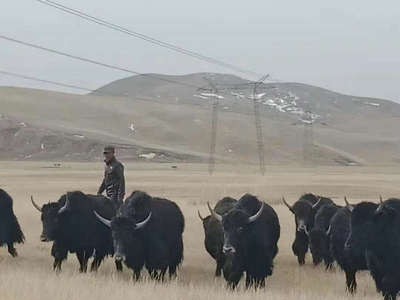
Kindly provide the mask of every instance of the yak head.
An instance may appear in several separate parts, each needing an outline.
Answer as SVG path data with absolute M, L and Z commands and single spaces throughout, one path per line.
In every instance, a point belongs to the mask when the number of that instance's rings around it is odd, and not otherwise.
M 261 202 L 260 208 L 254 215 L 250 215 L 245 211 L 241 209 L 233 209 L 223 216 L 219 215 L 213 210 L 208 203 L 208 207 L 211 213 L 222 225 L 224 237 L 223 252 L 226 254 L 234 254 L 240 251 L 242 242 L 247 233 L 249 226 L 258 220 L 264 210 L 264 202 Z
M 374 214 L 374 221 L 377 231 L 382 231 L 386 229 L 391 229 L 398 226 L 396 225 L 399 219 L 400 213 L 400 200 L 393 198 L 387 200 L 383 202 L 381 197 L 380 203 L 376 210 Z
M 205 217 L 202 216 L 199 210 L 198 211 L 198 216 L 201 221 L 203 225 L 204 231 L 207 232 L 208 227 L 210 226 L 208 225 L 212 219 L 212 217 L 213 216 L 209 215 Z
M 345 249 L 353 259 L 360 257 L 364 257 L 365 251 L 371 239 L 375 234 L 374 216 L 378 206 L 377 204 L 370 202 L 361 202 L 353 207 L 351 214 L 350 232 L 347 239 L 345 243 Z
M 51 241 L 55 239 L 59 228 L 59 216 L 58 212 L 61 207 L 59 202 L 50 202 L 46 204 L 41 207 L 34 201 L 33 196 L 31 196 L 31 202 L 34 207 L 41 213 L 42 228 L 42 232 L 40 238 L 42 242 Z
M 313 196 L 317 198 L 316 203 L 312 204 L 308 201 L 304 200 L 301 198 L 297 201 L 292 206 L 288 204 L 284 197 L 282 200 L 283 202 L 294 215 L 295 216 L 296 230 L 299 232 L 303 232 L 307 234 L 309 229 L 312 228 L 315 213 L 319 206 L 321 199 L 316 196 Z
M 204 218 L 198 209 L 198 216 L 199 218 L 202 222 L 204 230 L 206 235 L 210 234 L 213 235 L 223 235 L 222 230 L 222 226 L 220 222 L 215 218 L 214 219 L 213 215 L 209 215 L 205 217 Z M 231 197 L 225 197 L 217 203 L 213 210 L 219 214 L 223 215 L 225 214 L 234 207 L 237 202 L 237 200 Z
M 128 217 L 124 216 L 120 213 L 115 217 L 111 221 L 101 216 L 97 212 L 93 211 L 98 220 L 106 226 L 111 228 L 114 248 L 115 258 L 118 261 L 126 261 L 128 256 L 134 256 L 134 252 L 141 251 L 141 245 L 139 245 L 139 235 L 149 222 L 151 219 L 152 215 L 151 211 L 148 215 L 143 221 L 138 221 L 133 217 Z
M 85 195 L 80 192 L 74 192 L 70 193 L 68 192 L 61 196 L 57 202 L 50 202 L 46 204 L 41 207 L 34 201 L 33 196 L 31 196 L 31 202 L 34 207 L 41 213 L 41 219 L 43 228 L 41 236 L 41 241 L 45 242 L 55 240 L 58 234 L 59 234 L 60 222 L 65 221 L 65 216 L 71 211 L 72 203 L 78 199 L 82 200 L 82 197 L 76 197 L 77 194 Z M 86 201 L 79 201 L 85 204 L 88 202 Z
M 68 192 L 62 196 L 61 197 L 59 201 L 62 205 L 59 210 L 58 212 L 61 216 L 61 214 L 71 213 L 79 215 L 86 215 L 82 217 L 87 218 L 88 211 L 89 212 L 91 212 L 93 208 L 93 203 L 88 199 L 87 195 L 80 191 L 74 191 L 72 192 Z
M 201 221 L 202 221 L 204 232 L 206 237 L 211 236 L 215 238 L 217 237 L 221 237 L 221 240 L 223 235 L 222 227 L 221 223 L 211 215 L 204 217 L 201 215 L 200 211 L 198 211 L 198 215 Z

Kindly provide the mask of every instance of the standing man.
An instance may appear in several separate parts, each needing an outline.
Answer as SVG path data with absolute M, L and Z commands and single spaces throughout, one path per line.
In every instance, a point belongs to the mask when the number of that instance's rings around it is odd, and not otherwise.
M 112 146 L 106 146 L 103 153 L 104 157 L 105 167 L 104 178 L 98 191 L 99 195 L 106 191 L 106 194 L 113 202 L 118 209 L 123 202 L 125 194 L 125 189 L 124 166 L 115 158 L 115 148 Z

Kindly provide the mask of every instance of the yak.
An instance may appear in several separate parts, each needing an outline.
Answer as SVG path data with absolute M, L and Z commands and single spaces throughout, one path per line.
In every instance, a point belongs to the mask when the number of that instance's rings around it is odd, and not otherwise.
M 301 196 L 292 206 L 288 204 L 284 198 L 282 198 L 283 202 L 294 215 L 296 228 L 295 231 L 295 239 L 292 245 L 292 250 L 294 254 L 297 258 L 299 265 L 305 265 L 305 256 L 308 251 L 309 247 L 309 238 L 307 234 L 313 228 L 315 215 L 319 208 L 327 204 L 333 204 L 332 200 L 328 198 L 314 195 L 314 194 L 309 193 Z
M 328 229 L 332 218 L 340 207 L 334 204 L 328 204 L 321 207 L 316 214 L 314 220 L 314 225 L 310 232 L 307 232 L 309 239 L 310 247 L 310 251 L 312 256 L 313 264 L 318 266 L 323 260 L 326 269 L 331 269 L 334 261 L 332 257 L 329 245 Z
M 203 224 L 204 231 L 205 235 L 204 241 L 205 249 L 209 254 L 216 262 L 216 267 L 215 276 L 220 278 L 225 262 L 225 256 L 223 252 L 223 245 L 224 239 L 222 225 L 220 222 L 211 215 L 204 217 L 201 216 L 200 211 L 198 211 L 198 215 Z M 213 209 L 216 213 L 220 215 L 224 215 L 234 207 L 237 202 L 237 200 L 230 197 L 225 197 L 218 201 Z M 227 271 L 225 269 L 225 274 Z
M 13 257 L 19 256 L 17 252 L 14 245 L 16 243 L 23 243 L 25 239 L 24 235 L 18 222 L 18 220 L 14 213 L 13 208 L 13 200 L 11 196 L 7 192 L 0 188 L 0 247 L 6 245 L 8 249 L 8 253 Z
M 96 271 L 105 257 L 109 255 L 113 255 L 113 244 L 110 230 L 99 223 L 93 212 L 95 210 L 109 218 L 115 216 L 116 210 L 112 201 L 104 196 L 85 194 L 79 191 L 68 192 L 60 197 L 58 201 L 46 204 L 41 207 L 31 197 L 31 201 L 34 207 L 41 213 L 42 231 L 40 238 L 42 242 L 46 242 L 53 241 L 51 254 L 54 258 L 53 269 L 57 271 L 61 271 L 62 262 L 67 259 L 68 252 L 75 253 L 80 265 L 80 272 L 87 272 L 89 258 L 93 257 L 93 261 L 91 265 L 91 271 Z M 122 270 L 122 265 L 116 261 L 117 270 Z
M 228 258 L 229 266 L 223 266 L 229 268 L 229 274 L 225 278 L 231 288 L 235 288 L 238 284 L 244 272 L 246 275 L 246 287 L 260 288 L 265 286 L 265 279 L 273 273 L 273 261 L 278 252 L 278 248 L 277 243 L 280 236 L 280 226 L 278 217 L 273 208 L 253 195 L 245 194 L 237 203 L 234 208 L 224 215 L 217 214 L 208 203 L 209 211 L 215 218 L 221 222 L 224 234 L 224 240 L 223 251 Z
M 127 267 L 133 270 L 134 280 L 140 279 L 141 270 L 145 267 L 148 271 L 151 278 L 158 280 L 164 280 L 165 274 L 168 270 L 170 278 L 176 275 L 177 269 L 183 260 L 183 251 L 184 249 L 182 236 L 185 224 L 183 215 L 176 203 L 167 199 L 153 197 L 146 193 L 141 191 L 134 191 L 125 201 L 123 205 L 120 207 L 116 216 L 110 220 L 101 215 L 101 212 L 95 212 L 98 219 L 107 227 L 111 228 L 115 254 L 117 260 L 124 263 Z
M 377 238 L 377 232 L 375 222 L 375 215 L 378 205 L 371 202 L 362 202 L 354 206 L 346 205 L 351 211 L 349 232 L 344 247 L 344 253 L 340 254 L 343 258 L 342 260 L 336 253 L 338 263 L 346 273 L 346 283 L 350 292 L 355 292 L 357 285 L 355 276 L 357 271 L 369 269 L 367 258 L 367 254 Z M 381 284 L 382 280 L 382 275 L 370 270 L 370 272 L 376 284 L 377 291 L 381 292 L 382 288 Z M 332 228 L 330 233 L 333 234 Z
M 378 288 L 386 300 L 396 299 L 397 295 L 400 290 L 400 204 L 400 199 L 392 198 L 380 203 L 375 211 L 373 221 L 374 235 L 369 236 L 366 254 L 367 266 Z

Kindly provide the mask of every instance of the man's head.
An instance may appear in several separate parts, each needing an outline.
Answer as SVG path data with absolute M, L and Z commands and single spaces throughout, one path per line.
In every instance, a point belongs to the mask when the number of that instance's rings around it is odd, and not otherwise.
M 112 160 L 115 156 L 115 148 L 112 146 L 106 146 L 104 149 L 103 153 L 105 162 L 108 162 Z

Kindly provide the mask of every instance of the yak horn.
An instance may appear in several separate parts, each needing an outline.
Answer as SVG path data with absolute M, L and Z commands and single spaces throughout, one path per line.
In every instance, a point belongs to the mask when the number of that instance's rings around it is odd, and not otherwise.
M 69 202 L 68 191 L 66 194 L 66 198 L 64 206 L 63 206 L 59 209 L 58 214 L 60 214 L 67 210 Z
M 210 212 L 213 217 L 220 222 L 222 222 L 222 216 L 215 212 L 211 207 L 208 201 L 207 204 L 207 205 Z
M 326 236 L 327 234 L 329 236 L 331 232 L 331 225 L 330 225 L 327 230 L 326 232 Z
M 149 221 L 151 219 L 152 213 L 153 212 L 150 212 L 147 218 L 141 222 L 137 223 L 136 224 L 135 229 L 139 229 L 144 227 Z
M 344 199 L 346 206 L 350 206 L 350 203 L 348 201 L 346 196 L 345 195 Z
M 42 212 L 42 208 L 35 202 L 32 195 L 31 196 L 31 202 L 34 207 L 35 208 L 40 212 Z
M 346 206 L 347 209 L 351 212 L 353 211 L 354 207 L 354 206 L 349 203 L 346 196 L 345 195 L 344 199 Z
M 284 197 L 282 197 L 282 201 L 288 208 L 292 213 L 293 211 L 293 207 L 288 204 Z
M 379 196 L 380 200 L 380 204 L 383 204 L 383 200 L 382 195 Z
M 265 204 L 263 201 L 260 208 L 256 214 L 248 218 L 248 223 L 251 223 L 257 220 L 261 215 L 264 209 Z
M 322 199 L 322 198 L 318 196 L 318 198 L 319 200 L 313 205 L 312 206 L 313 209 L 317 208 L 320 203 Z
M 101 216 L 95 211 L 93 211 L 93 212 L 98 220 L 102 222 L 105 225 L 110 228 L 111 226 L 111 221 Z
M 197 213 L 198 211 L 198 215 L 202 222 L 203 221 L 204 221 L 205 218 L 202 217 L 200 212 L 198 209 Z
M 308 236 L 309 236 L 309 232 L 307 228 L 307 226 L 305 226 L 304 229 L 304 233 Z

